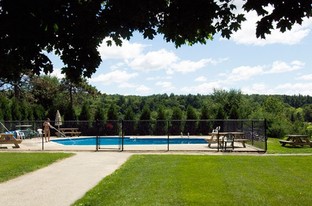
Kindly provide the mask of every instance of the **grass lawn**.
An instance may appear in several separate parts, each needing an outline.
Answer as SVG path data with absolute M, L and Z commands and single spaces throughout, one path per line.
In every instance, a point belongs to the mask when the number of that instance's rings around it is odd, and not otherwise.
M 3 182 L 16 177 L 35 170 L 46 166 L 56 161 L 73 155 L 74 154 L 64 153 L 12 153 L 0 152 L 0 182 Z
M 312 160 L 312 156 L 236 156 L 226 155 L 222 156 L 190 155 L 134 155 L 123 166 L 111 175 L 103 179 L 96 187 L 90 190 L 82 199 L 73 204 L 78 206 L 88 205 L 92 206 L 101 205 L 176 205 L 180 206 L 189 205 L 257 205 L 284 205 L 311 205 L 312 199 L 311 191 L 312 175 L 312 168 L 310 164 Z
M 278 138 L 268 138 L 268 143 L 267 141 L 268 148 L 267 153 L 274 154 L 293 154 L 312 153 L 312 149 L 310 146 L 298 147 L 300 146 L 296 147 L 288 146 L 282 147 L 280 143 Z

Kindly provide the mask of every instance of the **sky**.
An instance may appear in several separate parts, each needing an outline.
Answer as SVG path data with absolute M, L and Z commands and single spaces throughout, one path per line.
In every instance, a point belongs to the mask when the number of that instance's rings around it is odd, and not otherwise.
M 263 94 L 312 95 L 312 57 L 310 52 L 312 47 L 312 19 L 305 19 L 302 25 L 295 25 L 292 30 L 284 33 L 275 30 L 265 39 L 257 39 L 255 33 L 257 17 L 256 13 L 249 13 L 245 16 L 247 20 L 242 25 L 242 29 L 232 35 L 229 40 L 216 35 L 212 41 L 207 41 L 206 45 L 197 44 L 192 46 L 183 46 L 178 48 L 172 43 L 167 43 L 161 35 L 152 40 L 145 40 L 141 34 L 135 33 L 131 41 L 123 41 L 123 47 L 112 46 L 108 48 L 104 42 L 99 49 L 102 59 L 101 65 L 88 81 L 93 86 L 103 93 L 111 94 L 147 96 L 147 95 L 171 93 L 178 95 L 197 94 L 207 95 L 213 93 L 214 89 L 220 89 L 228 91 L 232 89 L 239 90 L 244 94 Z M 51 56 L 55 69 L 52 75 L 62 78 L 60 69 L 63 65 L 57 57 Z

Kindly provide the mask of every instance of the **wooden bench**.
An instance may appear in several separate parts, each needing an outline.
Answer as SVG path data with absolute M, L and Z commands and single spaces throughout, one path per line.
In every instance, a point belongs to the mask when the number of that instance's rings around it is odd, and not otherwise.
M 76 131 L 71 131 L 69 132 L 64 132 L 62 133 L 66 135 L 69 134 L 71 136 L 78 136 L 82 133 L 77 131 L 75 132 Z
M 211 148 L 211 144 L 219 144 L 219 147 L 221 147 L 221 140 L 218 141 L 218 133 L 210 133 L 209 136 L 210 134 L 209 138 L 207 138 L 204 140 L 208 143 L 208 147 Z
M 61 136 L 62 134 L 66 136 L 72 136 L 70 137 L 76 136 L 80 136 L 81 132 L 80 133 L 79 128 L 60 128 L 59 131 L 61 132 L 56 132 L 57 136 Z
M 14 145 L 13 148 L 20 148 L 19 144 L 23 141 L 21 139 L 17 139 L 12 135 L 14 134 L 11 134 L 1 133 L 0 142 L 1 146 L 3 144 L 12 144 Z
M 307 145 L 311 147 L 312 147 L 312 143 L 307 135 L 301 135 L 296 134 L 294 135 L 288 135 L 287 139 L 285 140 L 279 140 L 279 141 L 281 145 L 282 146 L 286 146 L 284 145 L 288 144 L 292 146 L 300 146 L 304 147 L 302 146 Z
M 293 141 L 283 140 L 279 140 L 279 141 L 283 147 L 284 146 L 287 144 L 294 145 L 294 142 Z
M 279 140 L 279 141 L 281 144 L 281 146 L 286 146 L 284 145 L 288 144 L 292 146 L 302 146 L 307 145 L 311 147 L 312 147 L 312 143 L 310 142 L 296 142 L 289 140 Z
M 219 147 L 223 146 L 222 145 L 222 139 L 224 136 L 225 135 L 231 134 L 234 135 L 233 141 L 236 142 L 241 143 L 245 149 L 246 147 L 246 143 L 250 140 L 240 137 L 244 137 L 244 133 L 242 132 L 220 132 L 219 135 L 219 142 L 218 139 L 218 133 L 211 133 L 208 135 L 212 135 L 209 138 L 205 139 L 207 141 L 208 145 L 208 147 L 211 147 L 211 144 L 215 143 L 219 143 Z M 241 138 L 236 138 L 239 137 Z
M 242 143 L 243 147 L 246 148 L 246 145 L 245 145 L 248 141 L 248 139 L 235 139 L 234 137 L 234 142 L 237 142 Z

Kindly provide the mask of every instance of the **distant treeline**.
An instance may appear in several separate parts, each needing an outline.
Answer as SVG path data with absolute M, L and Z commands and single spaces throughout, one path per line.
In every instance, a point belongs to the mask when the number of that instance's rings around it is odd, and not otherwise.
M 49 76 L 29 78 L 18 84 L 7 84 L 3 86 L 0 95 L 0 121 L 25 121 L 42 120 L 48 117 L 53 120 L 55 118 L 56 110 L 59 110 L 64 120 L 83 120 L 92 121 L 97 119 L 106 121 L 111 120 L 188 120 L 211 119 L 267 119 L 268 127 L 268 135 L 274 137 L 280 137 L 288 133 L 308 133 L 310 130 L 310 122 L 312 122 L 312 97 L 301 95 L 261 95 L 257 94 L 251 95 L 242 94 L 240 90 L 216 90 L 211 94 L 204 95 L 198 94 L 181 95 L 169 94 L 159 94 L 147 96 L 139 96 L 131 95 L 127 96 L 102 94 L 85 82 L 75 84 Z

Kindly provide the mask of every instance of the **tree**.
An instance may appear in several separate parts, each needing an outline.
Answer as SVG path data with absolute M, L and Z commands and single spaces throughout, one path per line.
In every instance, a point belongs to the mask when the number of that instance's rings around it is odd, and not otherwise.
M 283 102 L 279 98 L 275 97 L 269 97 L 264 101 L 263 106 L 264 111 L 265 111 L 269 113 L 278 115 L 283 114 L 284 108 L 285 107 Z
M 103 105 L 98 105 L 96 108 L 94 116 L 94 119 L 98 121 L 104 121 L 105 119 L 105 110 L 103 109 Z
M 273 0 L 262 1 L 246 0 L 240 14 L 232 0 L 186 0 L 182 1 L 154 0 L 60 0 L 51 1 L 33 0 L 28 1 L 14 0 L 0 0 L 0 7 L 0 68 L 7 70 L 0 75 L 8 80 L 16 80 L 26 74 L 35 74 L 39 75 L 41 71 L 48 73 L 53 71 L 53 66 L 45 51 L 59 55 L 65 66 L 61 69 L 67 78 L 74 82 L 80 81 L 82 76 L 89 77 L 94 73 L 101 62 L 100 54 L 97 49 L 106 37 L 111 38 L 106 41 L 107 45 L 112 45 L 113 41 L 117 45 L 122 46 L 122 39 L 130 39 L 135 31 L 140 32 L 144 38 L 152 39 L 158 34 L 162 34 L 166 42 L 173 42 L 178 47 L 184 44 L 192 45 L 198 43 L 205 44 L 207 40 L 211 40 L 215 34 L 220 33 L 223 37 L 230 38 L 231 34 L 239 29 L 241 24 L 245 20 L 243 12 L 256 11 L 261 18 L 258 23 L 256 33 L 257 37 L 265 38 L 265 35 L 270 33 L 275 25 L 282 32 L 291 29 L 293 24 L 301 24 L 304 17 L 310 17 L 312 14 L 311 10 L 312 0 L 299 0 L 295 1 Z
M 112 135 L 118 135 L 119 128 L 118 125 L 118 112 L 116 106 L 113 104 L 111 104 L 108 110 L 107 115 L 107 119 L 106 128 L 107 134 Z
M 14 120 L 20 120 L 18 121 L 22 120 L 22 116 L 21 112 L 20 101 L 18 99 L 14 98 L 12 100 L 11 111 L 13 121 Z
M 205 135 L 205 134 L 207 135 L 210 131 L 211 133 L 212 125 L 211 127 L 211 122 L 209 121 L 210 117 L 209 113 L 209 109 L 207 105 L 204 105 L 201 110 L 200 121 L 198 125 L 199 133 L 203 135 Z
M 93 73 L 100 62 L 99 54 L 97 48 L 102 39 L 102 35 L 105 35 L 105 31 L 100 32 L 99 21 L 98 22 L 99 15 L 96 14 L 101 11 L 102 1 L 59 0 L 53 1 L 47 1 L 33 0 L 28 2 L 17 0 L 2 0 L 0 3 L 0 23 L 3 27 L 0 32 L 0 60 L 1 58 L 0 68 L 6 68 L 9 72 L 2 74 L 5 78 L 9 79 L 29 73 L 40 75 L 40 71 L 44 71 L 45 73 L 52 72 L 53 68 L 52 63 L 44 52 L 45 51 L 51 52 L 52 50 L 59 55 L 65 65 L 63 71 L 68 77 L 74 81 L 79 81 L 81 75 L 89 76 Z
M 270 34 L 272 29 L 274 29 L 274 25 L 276 22 L 276 28 L 283 32 L 291 29 L 294 24 L 301 24 L 304 17 L 311 17 L 312 1 L 310 0 L 298 0 L 294 1 L 274 0 L 261 1 L 253 0 L 247 0 L 243 6 L 244 10 L 248 12 L 253 10 L 257 12 L 258 16 L 261 16 L 261 19 L 257 22 L 256 35 L 258 37 L 265 38 L 265 34 Z
M 239 91 L 234 90 L 230 90 L 228 94 L 228 98 L 226 107 L 229 107 L 229 115 L 228 113 L 229 119 L 238 119 L 240 116 L 239 112 L 239 108 L 241 104 L 242 95 L 241 91 L 237 90 Z
M 287 117 L 288 109 L 286 105 L 282 102 L 280 98 L 271 96 L 267 96 L 260 107 L 256 108 L 250 116 L 250 118 L 259 118 L 266 119 L 267 125 L 267 135 L 270 137 L 282 138 L 286 133 L 291 132 L 292 124 L 291 126 L 290 117 L 292 115 L 289 115 L 289 118 Z
M 183 114 L 182 110 L 178 107 L 174 107 L 172 113 L 170 124 L 170 131 L 171 135 L 177 135 L 181 134 L 183 130 L 182 127 L 182 122 Z
M 167 124 L 165 111 L 163 107 L 161 107 L 163 106 L 159 107 L 157 114 L 157 116 L 156 121 L 157 119 L 155 130 L 155 134 L 158 135 L 165 135 L 167 132 Z
M 306 105 L 303 107 L 304 119 L 304 120 L 308 122 L 312 122 L 312 104 L 308 105 Z
M 77 120 L 77 116 L 75 111 L 73 107 L 71 106 L 73 105 L 68 104 L 67 103 L 66 108 L 64 112 L 64 117 L 65 121 L 68 120 L 70 121 Z M 51 114 L 47 116 L 54 115 L 56 115 L 51 113 Z
M 220 125 L 222 131 L 223 129 L 224 131 L 224 124 L 223 120 L 227 118 L 226 117 L 222 106 L 219 105 L 217 108 L 216 115 L 216 120 L 213 124 L 213 128 L 219 127 Z
M 43 76 L 39 77 L 33 77 L 30 81 L 31 86 L 32 84 L 31 91 L 32 95 L 33 93 L 34 98 L 38 104 L 42 105 L 46 109 L 50 108 L 52 103 L 58 94 L 62 92 L 61 86 L 59 80 L 55 77 L 46 76 Z M 64 99 L 62 97 L 62 103 L 64 103 Z
M 91 114 L 90 107 L 90 103 L 89 101 L 85 101 L 83 105 L 82 106 L 81 113 L 80 111 L 79 119 L 83 121 L 90 121 L 92 117 Z
M 151 112 L 149 108 L 150 107 L 145 106 L 144 107 L 140 116 L 140 120 L 138 124 L 138 131 L 140 135 L 151 135 Z
M 8 98 L 3 95 L 0 95 L 0 109 L 2 114 L 1 119 L 2 120 L 7 120 L 7 121 L 12 119 L 11 105 L 10 102 L 11 102 Z
M 34 108 L 32 108 L 30 103 L 24 100 L 20 100 L 20 109 L 22 117 L 22 120 L 34 120 L 33 109 Z
M 127 135 L 134 135 L 135 133 L 135 115 L 132 108 L 130 107 L 129 106 L 125 114 L 123 125 L 123 132 Z
M 43 120 L 45 117 L 45 110 L 42 105 L 37 104 L 33 104 L 35 105 L 32 105 L 34 117 L 35 120 Z
M 12 76 L 12 78 L 7 78 L 0 75 L 0 87 L 5 88 L 10 91 L 12 92 L 12 93 L 15 98 L 20 99 L 25 98 L 25 96 L 23 96 L 23 88 L 29 85 L 30 76 L 34 76 L 32 75 L 27 75 L 21 74 L 18 76 Z M 4 72 L 2 73 L 6 73 L 9 72 L 4 70 L 3 68 Z M 1 66 L 1 62 L 0 60 L 0 64 Z M 4 86 L 5 84 L 5 87 L 1 87 Z
M 193 135 L 197 133 L 197 115 L 194 108 L 192 106 L 188 106 L 187 108 L 186 115 L 186 120 L 184 128 L 184 133 L 187 134 L 193 134 Z
M 239 108 L 241 103 L 242 95 L 241 91 L 237 90 L 232 90 L 228 91 L 222 90 L 214 90 L 212 97 L 215 103 L 219 105 L 223 111 L 224 115 L 223 118 L 236 119 L 238 119 L 240 115 L 239 114 Z

